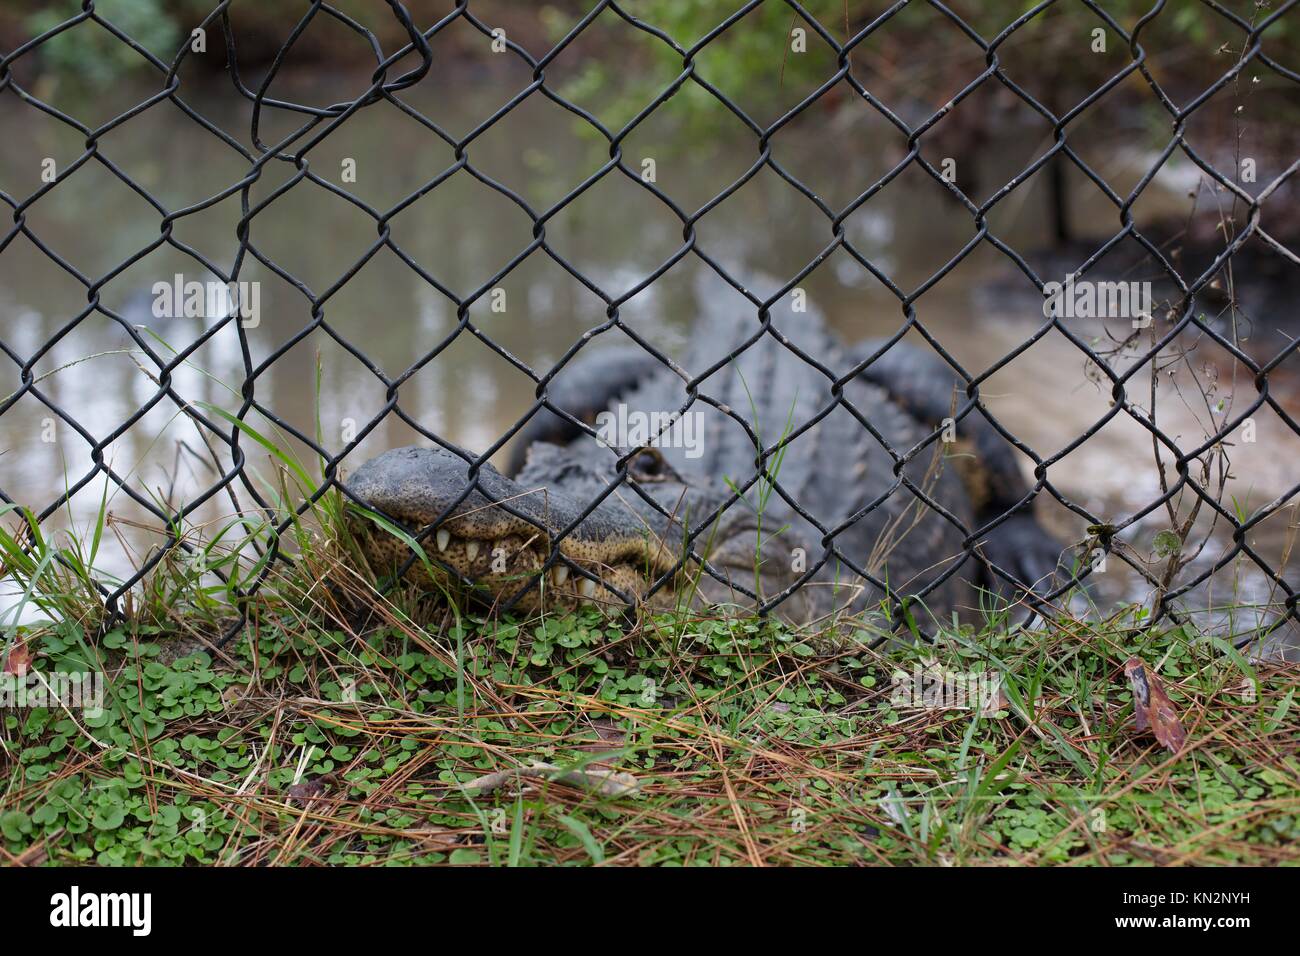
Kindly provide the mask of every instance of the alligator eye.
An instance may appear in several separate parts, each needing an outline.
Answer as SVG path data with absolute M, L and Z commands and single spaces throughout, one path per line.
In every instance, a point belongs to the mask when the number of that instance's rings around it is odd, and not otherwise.
M 656 448 L 644 448 L 629 462 L 628 469 L 629 475 L 638 481 L 663 481 L 668 469 L 662 455 Z

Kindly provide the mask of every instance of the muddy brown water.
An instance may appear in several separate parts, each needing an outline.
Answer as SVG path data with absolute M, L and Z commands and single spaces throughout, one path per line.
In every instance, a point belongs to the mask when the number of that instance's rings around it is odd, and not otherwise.
M 392 239 L 438 283 L 460 297 L 494 286 L 468 309 L 474 327 L 516 360 L 542 372 L 607 316 L 606 305 L 540 249 L 498 282 L 493 277 L 531 242 L 532 223 L 515 204 L 462 171 L 392 219 Z M 457 329 L 456 304 L 388 249 L 381 249 L 322 306 L 325 321 L 258 373 L 252 389 L 259 406 L 338 450 L 384 406 L 385 387 L 340 339 L 392 376 L 426 356 Z M 41 393 L 100 441 L 155 397 L 159 388 L 138 363 L 149 365 L 117 322 L 97 313 L 67 329 L 86 303 L 85 288 L 22 235 L 0 251 L 0 340 L 24 359 L 59 337 L 32 367 Z M 549 247 L 611 297 L 621 297 L 681 249 L 682 223 L 629 178 L 615 172 L 546 222 Z M 825 216 L 768 169 L 699 221 L 694 242 L 757 294 L 768 296 L 819 254 L 833 236 Z M 532 404 L 535 383 L 467 330 L 401 385 L 399 407 L 428 429 L 475 453 L 490 447 Z M 1001 253 L 985 244 L 919 298 L 916 319 L 971 372 L 983 372 L 1042 328 L 1041 299 Z M 981 387 L 990 412 L 1045 459 L 1071 443 L 1110 411 L 1110 387 L 1090 374 L 1083 352 L 1053 329 Z M 158 238 L 159 215 L 94 161 L 67 177 L 26 213 L 27 226 L 75 269 L 97 279 Z M 901 289 L 914 290 L 955 256 L 975 233 L 970 217 L 927 177 L 911 169 L 845 221 L 846 237 Z M 361 113 L 310 154 L 311 169 L 375 207 L 390 208 L 452 164 L 453 152 L 399 110 L 384 104 Z M 100 150 L 170 210 L 197 203 L 242 176 L 248 164 L 165 102 L 101 139 Z M 535 96 L 470 145 L 474 167 L 542 209 L 583 181 L 605 158 L 600 146 L 575 134 L 572 118 Z M 253 218 L 251 240 L 257 250 L 319 295 L 365 255 L 377 235 L 374 220 L 317 185 L 305 181 Z M 1161 492 L 1149 432 L 1123 412 L 1048 471 L 1053 488 L 1109 522 L 1137 512 Z M 0 415 L 0 490 L 24 507 L 41 510 L 92 469 L 88 443 L 31 393 Z M 105 448 L 104 459 L 146 496 L 181 502 L 214 480 L 194 427 L 165 399 Z M 1220 350 L 1203 346 L 1188 363 L 1160 374 L 1157 419 L 1186 448 L 1201 443 L 1208 423 L 1254 399 L 1255 389 Z M 776 158 L 832 205 L 845 203 L 889 168 L 869 129 L 843 120 L 825 137 L 798 133 L 776 140 Z M 810 308 L 848 341 L 896 332 L 904 315 L 894 294 L 843 251 L 835 251 L 801 285 Z M 712 309 L 750 307 L 730 291 L 700 295 L 702 260 L 692 253 L 619 308 L 619 319 L 673 355 Z M 151 287 L 157 281 L 213 279 L 194 259 L 164 245 L 104 285 L 101 300 L 144 333 L 161 355 L 185 349 L 208 328 L 203 318 L 156 318 Z M 751 139 L 709 150 L 678 149 L 669 131 L 649 127 L 624 144 L 627 157 L 656 157 L 658 185 L 687 209 L 696 208 L 747 170 L 755 152 Z M 39 188 L 43 157 L 64 171 L 80 153 L 83 138 L 10 97 L 0 98 L 0 140 L 0 190 L 23 197 Z M 1248 511 L 1287 495 L 1297 480 L 1300 440 L 1271 410 L 1257 413 L 1257 441 L 1234 443 L 1226 498 Z M 260 323 L 245 331 L 254 369 L 312 325 L 311 307 L 298 288 L 251 258 L 240 277 L 260 283 Z M 236 410 L 246 368 L 237 331 L 229 324 L 172 372 L 172 387 L 192 401 Z M 1001 203 L 989 221 L 999 237 L 1021 251 L 1047 246 L 1050 222 L 1041 175 Z M 454 91 L 415 88 L 408 100 L 457 136 L 472 128 L 506 96 L 487 82 Z M 228 270 L 237 248 L 238 196 L 175 223 L 174 235 Z M 1034 156 L 1041 144 L 1012 130 L 972 157 L 983 194 Z M 1269 584 L 1252 566 L 1228 567 L 1193 597 L 1204 608 L 1238 595 L 1263 600 Z M 223 87 L 192 90 L 189 102 L 241 142 L 247 142 L 248 111 Z M 1196 174 L 1184 163 L 1161 172 L 1144 200 L 1145 215 L 1177 216 Z M 1080 190 L 1070 213 L 1080 241 L 1100 241 L 1120 228 L 1115 209 Z M 424 440 L 395 416 L 388 416 L 349 457 L 350 467 L 387 448 Z M 1288 552 L 1289 510 L 1261 524 L 1247 539 L 1276 566 Z M 1110 145 L 1092 157 L 1104 174 L 1135 182 L 1151 155 Z M 99 476 L 48 522 L 50 527 L 83 526 L 97 511 L 105 479 Z M 1142 598 L 1141 583 L 1121 569 L 1098 577 L 1093 596 L 1103 603 Z M 1064 539 L 1077 540 L 1083 522 L 1043 496 L 1044 516 Z M 110 545 L 101 559 L 107 572 L 123 576 L 148 544 L 140 540 L 133 556 Z M 252 191 L 252 202 L 267 198 L 294 170 L 275 162 Z M 1072 320 L 1075 333 L 1098 344 L 1117 329 L 1097 320 Z M 1130 534 L 1140 553 L 1168 522 L 1157 513 Z M 1283 365 L 1275 392 L 1298 412 L 1294 375 Z M 21 387 L 18 363 L 1 358 L 0 394 Z M 110 488 L 109 508 L 118 517 L 141 517 L 127 496 Z M 1229 540 L 1221 523 L 1199 564 L 1214 560 Z M 107 97 L 93 106 L 104 117 L 136 100 Z M 777 323 L 799 324 L 787 297 L 773 309 Z M 1256 316 L 1254 335 L 1279 337 L 1271 315 Z M 1143 369 L 1131 391 L 1145 407 L 1150 375 Z M 626 339 L 616 330 L 588 343 L 594 350 Z M 357 182 L 339 181 L 345 160 L 355 161 Z M 246 440 L 251 464 L 265 469 L 266 457 Z M 1207 376 L 1216 382 L 1208 403 L 1196 391 Z M 266 430 L 268 422 L 254 411 L 249 424 Z

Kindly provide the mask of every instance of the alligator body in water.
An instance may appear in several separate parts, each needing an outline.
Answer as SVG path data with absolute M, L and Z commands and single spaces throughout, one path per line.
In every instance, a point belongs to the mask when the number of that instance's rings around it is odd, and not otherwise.
M 1051 576 L 1059 549 L 1024 506 L 1029 490 L 1006 443 L 976 409 L 956 423 L 957 442 L 942 441 L 943 422 L 965 399 L 954 389 L 955 375 L 937 355 L 899 344 L 886 350 L 853 378 L 843 376 L 884 347 L 879 341 L 846 349 L 815 321 L 803 315 L 794 341 L 755 320 L 712 318 L 698 330 L 679 370 L 636 348 L 580 355 L 547 385 L 550 404 L 595 429 L 597 436 L 544 408 L 521 431 L 509 478 L 485 462 L 469 495 L 470 464 L 439 448 L 397 448 L 365 463 L 346 482 L 355 498 L 420 535 L 429 560 L 412 561 L 409 546 L 363 517 L 355 524 L 376 571 L 402 564 L 415 583 L 445 585 L 456 574 L 488 602 L 509 600 L 520 608 L 637 602 L 654 589 L 653 604 L 779 601 L 775 613 L 802 623 L 839 609 L 858 612 L 880 604 L 883 586 L 896 597 L 915 596 L 938 618 L 978 604 L 977 587 L 1008 594 Z M 654 444 L 609 426 L 675 422 Z M 619 482 L 619 460 L 645 443 L 654 446 L 625 461 L 627 480 Z M 932 436 L 937 436 L 898 468 L 896 462 Z M 971 535 L 1005 514 L 1011 516 L 977 538 Z

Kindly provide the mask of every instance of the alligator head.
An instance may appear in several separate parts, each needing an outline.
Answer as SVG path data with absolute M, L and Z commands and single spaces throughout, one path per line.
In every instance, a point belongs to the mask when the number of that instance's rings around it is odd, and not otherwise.
M 764 551 L 776 551 L 754 512 L 727 490 L 699 484 L 678 474 L 654 449 L 645 449 L 627 465 L 627 478 L 619 483 L 612 453 L 607 467 L 599 467 L 561 447 L 539 443 L 532 447 L 525 469 L 512 481 L 485 462 L 472 477 L 467 461 L 439 448 L 399 447 L 365 463 L 346 481 L 350 491 L 383 521 L 353 508 L 350 523 L 374 569 L 404 572 L 407 580 L 436 591 L 466 587 L 479 603 L 529 610 L 587 605 L 620 608 L 651 598 L 652 607 L 707 603 L 750 603 L 755 593 L 770 599 L 795 581 L 783 561 L 763 558 Z M 805 619 L 810 616 L 809 597 L 795 594 L 782 605 L 784 615 Z M 406 539 L 392 533 L 392 522 L 420 544 L 418 554 Z

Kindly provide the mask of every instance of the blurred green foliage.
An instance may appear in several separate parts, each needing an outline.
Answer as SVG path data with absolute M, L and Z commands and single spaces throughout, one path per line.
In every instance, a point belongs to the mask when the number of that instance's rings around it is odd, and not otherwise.
M 788 56 L 792 28 L 805 25 L 785 4 L 768 3 L 714 38 L 698 53 L 698 71 L 707 81 L 728 94 L 760 81 L 776 81 L 800 88 L 829 75 L 826 57 Z M 581 104 L 603 99 L 601 117 L 613 129 L 621 128 L 683 71 L 682 57 L 669 44 L 643 33 L 645 42 L 637 47 L 645 59 L 636 72 L 628 71 L 626 61 L 616 58 L 587 58 L 576 75 L 564 84 L 563 95 Z M 728 12 L 714 5 L 665 0 L 628 0 L 621 8 L 639 20 L 670 35 L 681 47 L 689 49 L 720 25 Z M 714 96 L 698 83 L 686 82 L 677 93 L 673 104 L 696 125 L 708 123 L 719 105 Z M 571 16 L 553 6 L 544 9 L 543 17 L 553 40 L 559 40 L 572 26 Z M 597 23 L 607 32 L 618 32 L 626 39 L 628 25 L 608 16 Z M 843 0 L 814 0 L 807 6 L 813 14 L 824 14 Z M 819 38 L 810 33 L 807 38 L 808 49 L 830 51 Z
M 85 20 L 41 43 L 39 52 L 43 65 L 56 76 L 72 78 L 96 85 L 108 83 L 129 72 L 147 66 L 147 60 L 101 25 Z M 161 0 L 112 0 L 96 5 L 96 13 L 155 55 L 168 62 L 174 56 L 181 38 L 181 30 L 173 11 L 166 10 Z M 26 17 L 23 25 L 31 36 L 41 35 L 81 13 L 81 4 L 75 0 L 51 3 Z
M 682 57 L 667 42 L 632 28 L 612 10 L 604 10 L 556 63 L 562 92 L 580 104 L 598 106 L 606 124 L 619 128 L 682 72 Z M 808 27 L 784 0 L 769 0 L 712 39 L 694 58 L 697 73 L 729 95 L 753 86 L 770 99 L 783 89 L 805 94 L 835 71 L 836 55 L 811 29 L 806 29 L 807 54 L 792 54 L 791 29 Z M 871 85 L 933 84 L 933 74 L 954 56 L 982 60 L 979 49 L 934 6 L 919 0 L 898 10 L 853 53 L 854 74 Z M 1115 61 L 1104 62 L 1087 51 L 1088 36 L 1105 21 L 1081 2 L 1061 2 L 1042 12 L 998 48 L 1001 59 L 1019 54 L 1035 78 L 1050 86 L 1097 88 L 1129 54 L 1119 36 L 1108 36 Z M 1198 91 L 1223 74 L 1242 45 L 1244 32 L 1203 3 L 1182 0 L 1165 6 L 1140 34 L 1153 65 L 1168 69 L 1161 79 L 1181 79 Z M 216 0 L 97 0 L 95 11 L 163 60 L 171 60 L 186 34 L 216 7 Z M 144 59 L 97 24 L 83 23 L 42 44 L 36 58 L 47 72 L 101 83 L 146 66 Z M 475 0 L 470 8 L 485 24 L 506 26 L 510 36 L 537 56 L 570 31 L 595 0 L 555 0 L 534 6 L 511 0 Z M 260 0 L 231 6 L 241 65 L 256 66 L 269 62 L 309 6 L 306 0 Z M 620 10 L 689 48 L 714 30 L 743 4 L 681 0 L 621 0 Z M 321 12 L 295 45 L 295 54 L 329 62 L 332 67 L 362 66 L 373 58 L 367 42 Z M 884 0 L 804 0 L 803 6 L 839 42 L 856 33 L 890 7 Z M 948 7 L 988 40 L 1037 4 L 1033 0 L 949 0 Z M 15 13 L 0 10 L 0 48 L 50 29 L 81 12 L 80 0 L 56 0 L 17 20 L 22 36 L 14 37 Z M 384 4 L 367 0 L 334 0 L 334 6 L 372 31 L 389 51 L 405 41 L 405 33 Z M 489 55 L 468 26 L 457 23 L 434 39 L 440 68 Z M 1283 16 L 1264 33 L 1264 52 L 1294 69 L 1300 59 L 1300 42 L 1295 24 Z M 718 102 L 698 84 L 689 81 L 680 89 L 673 108 L 703 124 L 716 120 Z M 1103 8 L 1128 30 L 1153 8 L 1155 0 L 1108 0 Z M 1278 0 L 1223 0 L 1223 7 L 1251 23 L 1273 14 Z M 432 5 L 407 5 L 422 28 L 453 9 L 451 0 Z M 210 47 L 221 47 L 220 36 L 211 36 Z
M 785 3 L 772 0 L 711 39 L 694 59 L 698 74 L 727 93 L 767 81 L 805 92 L 829 77 L 838 65 L 833 50 Z M 1092 90 L 1103 84 L 1129 56 L 1126 45 L 1098 15 L 1081 3 L 1062 3 L 1040 13 L 999 46 L 1000 59 L 1018 54 L 1044 86 Z M 913 3 L 897 11 L 850 53 L 855 76 L 867 84 L 902 87 L 954 55 L 983 59 L 979 49 L 948 18 L 926 3 Z M 1167 69 L 1161 79 L 1184 80 L 1199 91 L 1224 73 L 1242 47 L 1245 33 L 1202 3 L 1186 2 L 1167 6 L 1138 36 L 1151 62 Z M 619 125 L 626 122 L 683 67 L 682 58 L 666 43 L 644 34 L 646 56 L 639 72 L 618 58 L 591 58 L 565 89 L 578 101 L 602 95 L 615 104 L 610 118 Z M 739 4 L 684 3 L 679 0 L 624 0 L 620 8 L 688 49 L 720 25 Z M 804 0 L 803 7 L 841 44 L 870 24 L 889 6 L 877 0 Z M 1038 6 L 1037 0 L 953 0 L 948 7 L 989 41 L 1019 17 Z M 1264 33 L 1264 52 L 1294 67 L 1297 56 L 1294 25 L 1282 18 Z M 1132 30 L 1153 7 L 1153 0 L 1111 0 L 1104 8 L 1125 30 Z M 1269 0 L 1227 0 L 1226 7 L 1248 22 L 1260 22 L 1277 6 Z M 573 25 L 571 12 L 553 4 L 541 12 L 552 40 L 559 40 Z M 677 95 L 691 112 L 715 108 L 716 100 L 698 84 L 688 82 Z M 592 25 L 612 42 L 625 38 L 630 28 L 616 16 L 605 14 Z M 1113 61 L 1091 55 L 1090 45 L 1095 28 L 1104 28 Z M 792 54 L 795 28 L 805 29 L 806 53 Z

